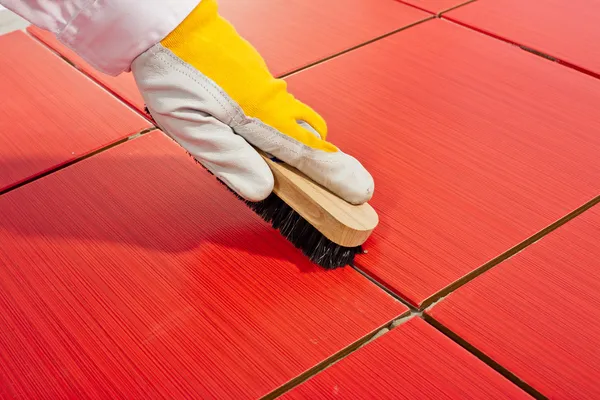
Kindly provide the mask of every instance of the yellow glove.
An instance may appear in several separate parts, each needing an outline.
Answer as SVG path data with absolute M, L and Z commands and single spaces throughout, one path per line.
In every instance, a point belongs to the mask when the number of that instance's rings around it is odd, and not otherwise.
M 359 162 L 326 141 L 327 127 L 321 116 L 288 93 L 286 82 L 273 77 L 258 52 L 236 32 L 234 28 L 218 14 L 216 0 L 202 0 L 193 12 L 166 38 L 134 61 L 132 70 L 149 109 L 159 126 L 183 146 L 200 162 L 244 198 L 255 201 L 262 200 L 272 192 L 274 178 L 265 163 L 246 141 L 260 149 L 297 168 L 347 201 L 357 204 L 368 201 L 372 197 L 374 186 L 372 178 Z

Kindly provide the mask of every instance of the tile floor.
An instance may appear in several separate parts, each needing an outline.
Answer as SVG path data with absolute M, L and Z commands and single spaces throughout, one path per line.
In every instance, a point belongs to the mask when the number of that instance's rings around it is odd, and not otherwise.
M 595 76 L 593 37 L 600 29 L 588 19 L 600 6 L 589 0 L 552 0 L 535 19 L 527 19 L 530 6 L 512 1 L 366 0 L 313 2 L 266 0 L 258 2 L 222 0 L 224 13 L 258 46 L 277 75 L 298 71 L 287 79 L 293 92 L 321 112 L 330 124 L 331 140 L 364 161 L 378 184 L 373 203 L 382 221 L 356 265 L 327 273 L 311 264 L 196 165 L 166 136 L 150 126 L 130 75 L 113 78 L 99 74 L 46 33 L 35 28 L 22 32 L 28 24 L 5 9 L 0 14 L 0 153 L 0 398 L 309 398 L 598 398 L 600 282 L 600 204 L 600 82 Z M 239 17 L 251 11 L 275 23 L 263 24 Z M 306 26 L 306 15 L 316 15 L 313 26 Z

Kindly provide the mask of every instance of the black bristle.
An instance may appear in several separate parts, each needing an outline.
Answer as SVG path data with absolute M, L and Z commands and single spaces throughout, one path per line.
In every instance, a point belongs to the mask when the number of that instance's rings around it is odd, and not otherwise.
M 326 269 L 333 269 L 353 264 L 356 254 L 363 254 L 362 246 L 352 247 L 343 247 L 333 242 L 327 238 L 274 193 L 261 202 L 252 202 L 242 198 L 219 179 L 216 179 L 264 220 L 268 223 L 297 248 L 312 262 Z M 213 175 L 210 171 L 190 155 L 195 161 Z
M 360 246 L 349 248 L 338 245 L 328 239 L 275 194 L 273 192 L 268 198 L 260 202 L 252 202 L 241 199 L 257 214 L 276 229 L 289 241 L 314 263 L 328 269 L 333 269 L 353 264 L 355 255 L 364 252 Z

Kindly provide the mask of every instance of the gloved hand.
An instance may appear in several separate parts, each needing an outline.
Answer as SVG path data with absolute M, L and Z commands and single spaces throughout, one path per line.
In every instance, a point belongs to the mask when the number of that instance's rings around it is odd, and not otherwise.
M 233 27 L 218 14 L 216 0 L 203 0 L 189 16 L 165 39 L 138 57 L 132 64 L 132 71 L 149 110 L 159 127 L 181 145 L 208 169 L 242 197 L 251 201 L 261 201 L 273 191 L 273 177 L 269 167 L 249 143 L 299 170 L 350 203 L 362 204 L 373 196 L 374 184 L 372 177 L 357 160 L 325 141 L 327 130 L 325 121 L 313 110 L 288 93 L 286 83 L 273 77 L 257 51 L 235 31 Z

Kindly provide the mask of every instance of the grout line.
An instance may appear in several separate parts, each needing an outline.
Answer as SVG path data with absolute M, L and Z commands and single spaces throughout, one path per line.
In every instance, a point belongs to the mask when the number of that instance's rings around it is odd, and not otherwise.
M 470 0 L 451 7 L 447 9 L 437 12 L 433 12 L 414 4 L 410 3 L 406 0 L 396 0 L 397 2 L 402 4 L 427 13 L 432 15 L 437 18 L 439 18 L 442 14 L 463 6 L 471 3 L 476 1 L 478 0 Z
M 319 65 L 338 57 L 351 52 L 388 37 L 402 31 L 420 24 L 431 20 L 436 17 L 432 15 L 432 16 L 422 19 L 372 39 L 349 48 L 345 50 L 339 52 L 332 55 L 291 71 L 283 74 L 277 78 L 283 79 L 287 78 L 311 68 Z
M 516 45 L 521 48 L 521 49 L 533 54 L 546 59 L 553 62 L 556 62 L 561 63 L 558 59 L 554 57 L 541 52 L 529 47 L 522 45 Z
M 515 46 L 527 52 L 540 57 L 549 61 L 554 62 L 567 68 L 572 69 L 585 75 L 587 75 L 600 80 L 600 74 L 586 69 L 543 52 L 511 40 L 480 28 L 475 27 L 462 22 L 455 19 L 444 16 L 440 17 L 448 22 L 453 23 L 460 26 L 475 32 L 477 32 L 486 36 Z
M 266 400 L 274 399 L 288 392 L 307 381 L 318 374 L 342 360 L 361 348 L 399 326 L 405 323 L 418 315 L 411 312 L 406 312 L 386 324 L 349 345 L 333 355 L 292 379 L 276 389 L 262 397 L 261 399 Z
M 418 10 L 432 15 L 432 16 L 436 17 L 436 13 L 434 12 L 432 12 L 426 9 L 414 4 L 406 2 L 406 0 L 395 0 L 399 3 L 404 5 Z
M 582 214 L 596 205 L 600 204 L 600 196 L 598 196 L 554 222 L 527 239 L 521 242 L 512 248 L 501 254 L 482 266 L 465 275 L 461 278 L 423 301 L 418 309 L 423 311 L 441 300 L 464 285 L 515 255 L 567 223 Z
M 423 318 L 426 322 L 460 346 L 483 362 L 505 378 L 534 398 L 537 399 L 548 399 L 543 394 L 538 391 L 507 369 L 498 363 L 481 351 L 472 345 L 435 319 L 427 314 L 423 314 Z
M 158 129 L 156 127 L 152 126 L 134 134 L 124 138 L 79 157 L 76 158 L 59 165 L 39 174 L 29 178 L 17 184 L 0 191 L 0 196 L 4 195 L 15 190 L 55 173 L 94 156 L 111 149 L 119 145 Z
M 53 54 L 87 79 L 92 83 L 108 94 L 114 99 L 123 105 L 127 109 L 153 125 L 126 137 L 76 158 L 68 161 L 18 183 L 0 191 L 0 196 L 8 193 L 75 164 L 86 159 L 113 148 L 128 141 L 135 139 L 145 134 L 158 129 L 152 120 L 131 104 L 125 101 L 113 91 L 106 87 L 96 79 L 79 68 L 67 58 L 25 29 L 24 33 L 45 49 Z
M 442 289 L 427 298 L 417 307 L 408 300 L 402 297 L 392 289 L 388 288 L 386 284 L 357 267 L 353 266 L 354 269 L 385 292 L 409 308 L 411 312 L 420 313 L 426 311 L 461 287 L 515 255 L 541 239 L 547 235 L 600 203 L 600 196 L 597 196 L 578 208 L 562 217 L 523 241 L 479 267 Z
M 420 310 L 407 300 L 403 298 L 393 291 L 387 287 L 382 283 L 359 268 L 355 265 L 353 265 L 352 268 L 373 284 L 393 298 L 401 303 L 407 307 L 411 312 L 416 313 L 420 312 Z
M 449 8 L 439 12 L 437 15 L 438 18 L 441 18 L 443 14 L 454 10 L 462 7 L 469 4 L 476 2 L 478 0 L 470 0 L 463 3 Z

